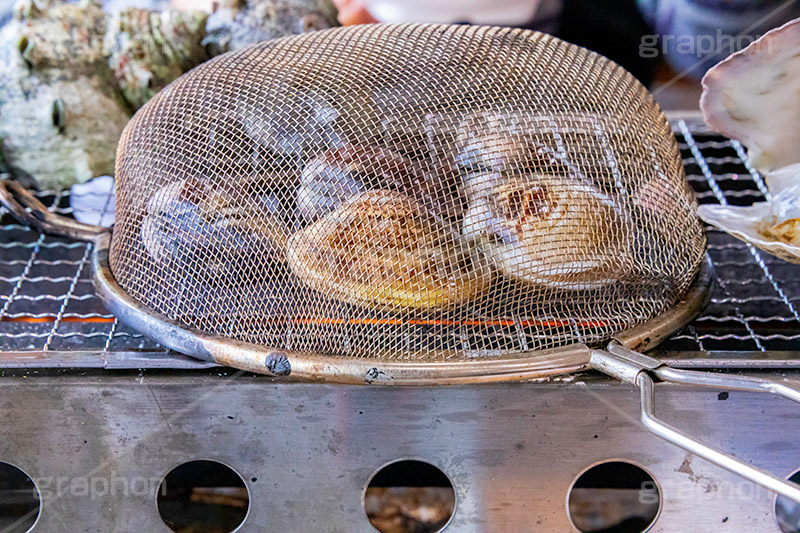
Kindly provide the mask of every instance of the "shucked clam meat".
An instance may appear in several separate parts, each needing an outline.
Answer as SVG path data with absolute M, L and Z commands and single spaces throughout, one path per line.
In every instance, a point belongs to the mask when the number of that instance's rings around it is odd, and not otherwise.
M 628 264 L 629 255 L 623 232 L 619 228 L 622 215 L 598 190 L 562 176 L 550 175 L 507 175 L 499 184 L 490 176 L 486 183 L 489 188 L 474 198 L 463 220 L 463 234 L 476 242 L 498 270 L 508 277 L 535 284 L 570 290 L 594 289 L 619 280 Z
M 160 263 L 176 262 L 202 269 L 214 275 L 229 275 L 244 270 L 254 262 L 284 261 L 289 229 L 281 213 L 280 203 L 276 198 L 266 197 L 260 198 L 250 195 L 246 191 L 221 189 L 200 178 L 188 178 L 163 186 L 149 200 L 141 227 L 141 236 L 146 250 L 153 260 Z

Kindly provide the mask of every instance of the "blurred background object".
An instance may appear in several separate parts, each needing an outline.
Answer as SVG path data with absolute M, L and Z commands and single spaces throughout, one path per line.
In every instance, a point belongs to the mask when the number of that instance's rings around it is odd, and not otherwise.
M 206 35 L 203 42 L 211 56 L 238 49 L 253 43 L 290 35 L 329 28 L 338 25 L 336 7 L 328 0 L 223 0 L 214 3 L 206 27 Z
M 157 11 L 127 7 L 115 13 L 108 24 L 104 41 L 104 50 L 123 96 L 132 108 L 137 109 L 164 87 L 180 75 L 208 59 L 203 43 L 208 15 L 204 12 L 196 10 L 186 11 L 175 10 Z
M 334 0 L 339 10 L 339 21 L 345 25 L 375 22 L 422 22 L 492 24 L 522 27 L 547 32 L 605 55 L 619 63 L 648 85 L 656 75 L 662 60 L 666 60 L 668 71 L 698 79 L 715 63 L 742 48 L 770 29 L 800 15 L 800 3 L 790 0 L 569 0 L 453 0 L 432 2 L 424 0 Z
M 260 41 L 347 24 L 376 22 L 423 22 L 507 25 L 547 32 L 611 58 L 648 86 L 665 109 L 697 109 L 700 93 L 699 78 L 718 61 L 751 42 L 766 31 L 800 15 L 800 2 L 769 0 L 283 0 L 20 0 L 0 0 L 0 20 L 3 24 L 0 57 L 5 66 L 0 85 L 0 127 L 3 155 L 13 177 L 45 187 L 65 187 L 113 171 L 114 149 L 119 132 L 131 113 L 178 76 L 213 56 Z M 78 20 L 70 26 L 83 28 L 79 33 L 63 25 L 66 20 Z M 104 41 L 105 47 L 92 47 Z
M 428 0 L 365 0 L 366 8 L 377 20 L 384 22 L 412 22 L 423 20 L 430 22 L 443 23 L 462 22 L 474 24 L 501 25 L 517 25 L 521 21 L 527 21 L 533 19 L 542 0 L 508 0 L 500 2 L 493 0 L 439 0 L 435 2 Z
M 173 3 L 163 0 L 16 0 L 0 0 L 0 20 L 5 21 L 0 33 L 0 148 L 3 166 L 0 170 L 28 186 L 43 189 L 66 189 L 97 176 L 113 174 L 117 141 L 131 114 L 180 75 L 216 55 L 262 41 L 337 26 L 336 9 L 330 0 L 221 0 L 217 2 L 180 0 Z
M 672 68 L 679 72 L 699 79 L 709 68 L 729 55 L 745 47 L 767 31 L 800 16 L 800 3 L 792 0 L 725 0 L 638 0 L 637 4 L 652 30 L 651 40 L 643 43 L 643 54 L 650 53 L 654 44 Z
M 40 187 L 51 189 L 66 188 L 76 183 L 82 183 L 96 176 L 113 173 L 117 141 L 131 114 L 116 86 L 113 73 L 102 51 L 102 39 L 106 26 L 106 15 L 102 10 L 99 1 L 86 1 L 76 4 L 52 0 L 22 0 L 14 5 L 14 16 L 0 31 L 0 135 L 4 157 L 13 175 L 31 176 Z

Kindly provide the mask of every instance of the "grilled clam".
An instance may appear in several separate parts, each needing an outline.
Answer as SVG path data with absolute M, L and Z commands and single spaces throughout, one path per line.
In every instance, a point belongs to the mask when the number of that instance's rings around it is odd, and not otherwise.
M 346 145 L 326 151 L 310 161 L 304 169 L 297 195 L 298 213 L 304 221 L 313 221 L 338 207 L 351 197 L 371 189 L 388 189 L 400 191 L 420 201 L 437 215 L 456 216 L 463 210 L 459 189 L 455 185 L 458 179 L 457 175 L 435 167 L 432 174 L 426 174 L 421 167 L 402 156 L 389 150 L 367 145 Z
M 300 80 L 277 84 L 258 106 L 241 106 L 238 111 L 246 132 L 252 140 L 279 159 L 305 157 L 316 154 L 323 150 L 343 145 L 346 140 L 344 118 L 334 102 L 326 95 L 303 86 Z
M 406 195 L 396 191 L 371 190 L 354 197 L 332 212 L 292 236 L 289 241 L 287 258 L 290 268 L 306 284 L 319 292 L 349 303 L 374 307 L 402 309 L 431 309 L 461 304 L 475 297 L 488 287 L 491 279 L 490 269 L 483 261 L 475 247 L 430 214 L 422 205 Z
M 507 276 L 528 282 L 569 290 L 592 289 L 619 280 L 629 255 L 621 233 L 615 230 L 621 218 L 619 211 L 596 189 L 561 176 L 549 175 L 528 175 L 524 176 L 505 176 L 503 181 L 473 199 L 463 221 L 463 234 L 477 243 L 499 271 Z
M 506 170 L 524 168 L 536 153 L 540 143 L 531 132 L 535 130 L 530 122 L 535 117 L 522 114 L 510 114 L 497 111 L 487 111 L 470 114 L 462 121 L 455 141 L 456 161 L 460 166 L 475 169 Z
M 216 275 L 230 274 L 247 270 L 244 266 L 266 260 L 283 261 L 289 230 L 281 215 L 279 202 L 275 199 L 254 197 L 243 191 L 231 191 L 213 187 L 205 180 L 188 178 L 162 187 L 148 202 L 147 211 L 141 226 L 141 235 L 145 248 L 153 260 L 160 263 L 177 262 L 202 268 Z

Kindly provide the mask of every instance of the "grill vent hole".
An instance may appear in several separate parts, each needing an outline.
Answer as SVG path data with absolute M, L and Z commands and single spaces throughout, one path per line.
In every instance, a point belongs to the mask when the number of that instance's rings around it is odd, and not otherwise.
M 777 496 L 775 506 L 775 512 L 780 530 L 784 533 L 800 533 L 800 504 L 797 503 L 783 496 Z M 790 482 L 800 483 L 800 470 L 788 478 Z
M 170 471 L 165 477 L 159 487 L 157 498 L 158 511 L 165 524 L 173 531 L 202 531 L 206 533 L 231 533 L 237 530 L 244 521 L 249 510 L 249 494 L 242 477 L 227 465 L 212 460 L 195 460 L 181 464 Z
M 456 503 L 455 492 L 452 483 L 443 471 L 428 462 L 417 460 L 400 460 L 388 464 L 376 471 L 367 483 L 364 494 L 364 507 L 368 518 L 372 526 L 381 533 L 434 533 L 444 530 L 454 513 Z
M 614 460 L 597 464 L 587 469 L 578 477 L 569 491 L 568 500 L 568 512 L 569 518 L 575 528 L 582 533 L 641 533 L 650 529 L 655 522 L 659 512 L 661 503 L 660 489 L 652 476 L 641 467 L 625 461 Z
M 36 486 L 29 476 L 20 469 L 8 463 L 0 462 L 0 531 L 7 533 L 24 533 L 30 531 L 36 522 L 40 513 L 40 495 Z

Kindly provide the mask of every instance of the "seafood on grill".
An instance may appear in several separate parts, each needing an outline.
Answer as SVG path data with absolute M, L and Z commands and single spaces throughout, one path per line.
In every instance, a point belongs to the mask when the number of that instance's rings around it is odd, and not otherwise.
M 114 172 L 116 146 L 122 130 L 130 117 L 130 111 L 120 94 L 102 49 L 102 38 L 106 25 L 106 18 L 99 1 L 85 1 L 75 4 L 54 0 L 24 0 L 16 4 L 13 19 L 0 30 L 0 67 L 4 75 L 0 78 L 0 135 L 3 153 L 14 175 L 31 175 L 40 188 L 56 189 L 87 181 L 93 177 Z
M 434 168 L 428 173 L 419 165 L 400 155 L 389 150 L 368 145 L 345 144 L 341 147 L 329 150 L 312 159 L 304 168 L 297 194 L 298 213 L 303 221 L 313 221 L 338 207 L 353 196 L 371 189 L 388 189 L 400 191 L 421 202 L 439 216 L 457 216 L 463 208 L 457 183 L 459 178 L 456 174 Z
M 307 89 L 300 81 L 278 83 L 260 103 L 250 106 L 242 106 L 238 111 L 246 132 L 254 142 L 260 146 L 267 155 L 277 161 L 284 161 L 290 159 L 298 160 L 311 157 L 326 149 L 341 146 L 346 142 L 347 126 L 345 118 L 333 101 L 320 91 Z
M 505 180 L 503 172 L 491 170 L 476 170 L 478 171 L 469 172 L 462 174 L 462 181 L 463 193 L 470 202 L 474 202 L 480 199 L 492 194 L 495 188 L 503 184 Z
M 542 141 L 536 137 L 539 124 L 536 116 L 528 113 L 508 113 L 497 111 L 485 111 L 468 114 L 459 126 L 455 142 L 455 161 L 459 166 L 471 169 L 509 170 L 524 169 L 536 160 L 538 151 L 542 146 Z
M 766 177 L 766 183 L 772 197 L 766 202 L 759 202 L 747 207 L 712 204 L 700 205 L 697 213 L 706 222 L 777 257 L 793 263 L 800 263 L 800 164 L 795 164 L 770 172 Z
M 491 283 L 491 270 L 473 245 L 428 212 L 423 205 L 399 191 L 370 190 L 355 196 L 330 213 L 290 237 L 288 248 L 288 264 L 295 275 L 310 287 L 324 294 L 348 303 L 389 310 L 435 309 L 462 304 L 480 295 Z
M 747 207 L 723 205 L 700 205 L 698 212 L 704 221 L 771 254 L 791 262 L 800 263 L 800 133 L 795 125 L 800 119 L 797 97 L 800 92 L 800 18 L 769 32 L 743 50 L 734 54 L 708 71 L 704 78 L 701 105 L 705 119 L 710 127 L 747 145 L 750 163 L 766 175 L 765 181 L 769 194 L 766 202 L 759 202 Z
M 330 0 L 222 0 L 216 4 L 206 26 L 206 35 L 203 42 L 213 56 L 233 50 L 237 50 L 251 44 L 286 36 L 337 26 L 337 10 Z
M 740 141 L 747 146 L 749 158 L 754 167 L 763 172 L 800 162 L 800 108 L 797 104 L 800 87 L 800 18 L 767 33 L 744 49 L 732 55 L 710 69 L 704 77 L 701 105 L 705 120 L 712 129 Z
M 267 262 L 284 262 L 289 229 L 284 217 L 279 199 L 271 197 L 259 197 L 242 190 L 231 190 L 219 188 L 200 178 L 187 178 L 161 187 L 148 201 L 140 232 L 143 244 L 151 258 L 158 263 L 182 264 L 217 276 L 248 271 L 247 266 Z
M 181 75 L 209 58 L 202 43 L 208 14 L 201 11 L 183 11 L 173 10 L 161 11 L 133 8 L 125 8 L 115 14 L 109 23 L 104 42 L 104 50 L 124 98 L 134 109 L 138 109 L 157 92 Z
M 594 289 L 620 280 L 630 262 L 630 255 L 619 225 L 623 218 L 619 210 L 597 190 L 590 186 L 562 176 L 550 175 L 506 175 L 500 184 L 485 188 L 471 202 L 463 221 L 462 235 L 476 242 L 498 270 L 508 277 L 531 283 L 569 290 Z

